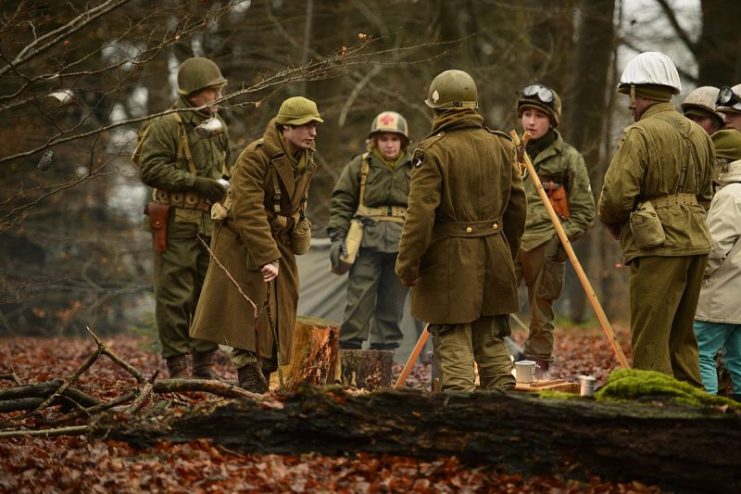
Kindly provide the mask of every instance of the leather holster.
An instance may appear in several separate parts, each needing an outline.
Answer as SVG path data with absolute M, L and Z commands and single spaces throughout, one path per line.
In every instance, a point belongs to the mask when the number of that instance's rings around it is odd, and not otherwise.
M 154 202 L 150 202 L 146 205 L 144 213 L 150 216 L 150 227 L 152 228 L 154 248 L 156 252 L 164 252 L 167 247 L 167 228 L 169 216 L 170 205 Z

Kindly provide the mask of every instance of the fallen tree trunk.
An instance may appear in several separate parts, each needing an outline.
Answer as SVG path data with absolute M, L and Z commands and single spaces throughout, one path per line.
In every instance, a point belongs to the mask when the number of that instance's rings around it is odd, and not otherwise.
M 299 393 L 286 395 L 280 405 L 248 401 L 210 402 L 178 417 L 170 416 L 159 422 L 144 417 L 102 419 L 92 426 L 92 436 L 123 440 L 137 446 L 149 446 L 158 440 L 181 442 L 207 438 L 227 447 L 249 453 L 295 454 L 305 452 L 335 455 L 361 451 L 428 458 L 453 455 L 472 463 L 494 465 L 500 470 L 529 474 L 557 472 L 578 478 L 593 474 L 615 481 L 637 480 L 679 492 L 728 492 L 729 487 L 741 483 L 741 461 L 737 450 L 741 440 L 741 414 L 716 409 L 595 402 L 591 400 L 548 400 L 514 393 L 432 394 L 411 390 L 351 395 L 339 390 L 302 389 Z

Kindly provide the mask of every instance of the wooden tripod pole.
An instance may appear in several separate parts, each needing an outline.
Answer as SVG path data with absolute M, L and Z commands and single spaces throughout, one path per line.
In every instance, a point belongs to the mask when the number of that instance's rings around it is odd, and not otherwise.
M 394 389 L 401 389 L 404 385 L 426 342 L 429 337 L 429 324 L 426 324 L 420 335 L 401 372 L 394 385 Z
M 592 287 L 574 251 L 557 215 L 554 210 L 532 163 L 524 148 L 530 134 L 525 131 L 522 140 L 514 130 L 509 134 L 518 150 L 518 161 L 525 165 L 529 174 L 544 205 L 557 234 L 580 281 L 589 301 L 593 308 L 618 361 L 623 368 L 630 368 L 629 363 L 617 341 L 614 332 Z

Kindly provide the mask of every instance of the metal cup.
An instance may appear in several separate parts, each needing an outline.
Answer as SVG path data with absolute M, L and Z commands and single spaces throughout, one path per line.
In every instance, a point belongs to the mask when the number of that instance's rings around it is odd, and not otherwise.
M 215 117 L 211 117 L 204 121 L 202 123 L 195 127 L 195 131 L 198 136 L 202 138 L 210 138 L 220 134 L 224 132 L 224 125 L 221 120 Z
M 580 387 L 580 395 L 586 397 L 590 397 L 594 396 L 596 382 L 596 378 L 592 376 L 586 375 L 579 375 L 578 379 Z
M 536 381 L 536 372 L 537 364 L 535 361 L 527 360 L 521 360 L 514 363 L 515 369 L 516 381 L 519 383 L 532 383 Z

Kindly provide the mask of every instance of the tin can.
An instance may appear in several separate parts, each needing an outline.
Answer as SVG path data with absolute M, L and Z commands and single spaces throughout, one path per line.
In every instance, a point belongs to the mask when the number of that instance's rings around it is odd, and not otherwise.
M 594 396 L 596 382 L 596 378 L 592 376 L 586 375 L 579 375 L 578 379 L 580 387 L 580 395 L 586 397 L 590 397 Z
M 519 383 L 532 383 L 536 381 L 536 372 L 537 364 L 535 361 L 527 360 L 521 360 L 514 363 L 515 369 L 516 381 Z

